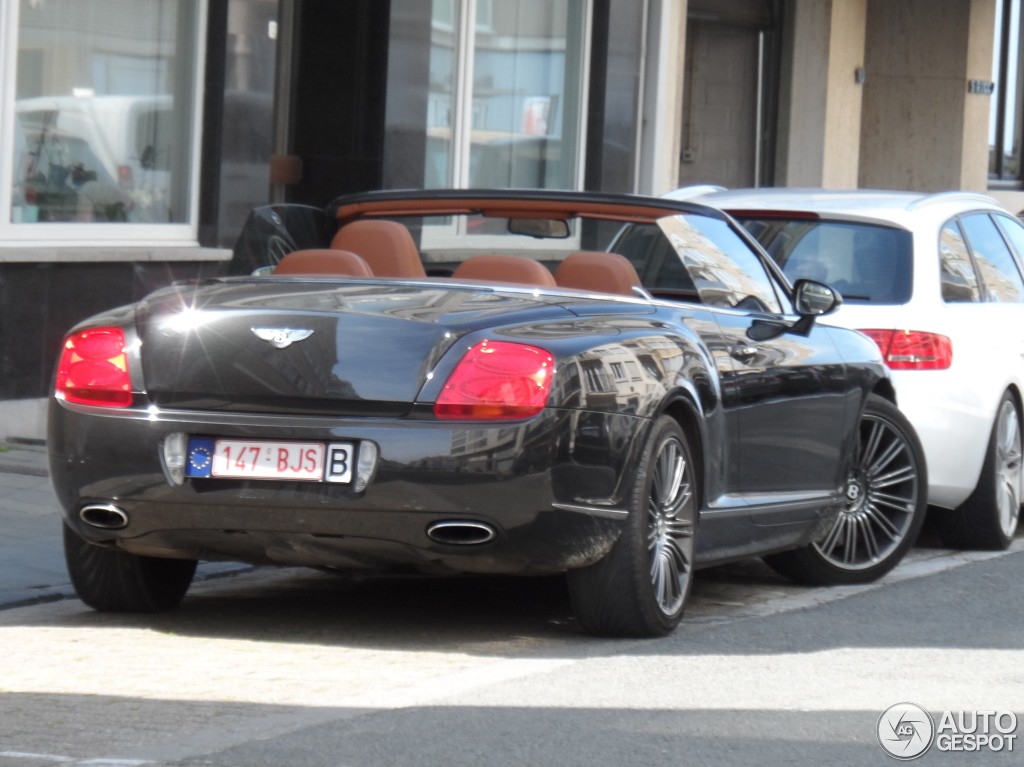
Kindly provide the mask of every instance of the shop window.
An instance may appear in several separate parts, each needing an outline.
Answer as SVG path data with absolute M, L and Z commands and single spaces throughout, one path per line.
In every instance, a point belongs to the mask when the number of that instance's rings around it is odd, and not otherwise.
M 1022 28 L 1021 0 L 996 0 L 995 36 L 993 50 L 993 74 L 994 90 L 991 98 L 989 132 L 989 177 L 995 181 L 1004 180 L 1018 182 L 1022 179 L 1022 142 L 1024 138 L 1024 59 L 1020 45 Z
M 505 0 L 499 4 L 488 0 L 433 0 L 432 8 L 424 183 L 426 188 L 465 187 L 577 188 L 580 184 L 582 120 L 582 96 L 585 0 Z
M 65 240 L 118 239 L 195 240 L 198 109 L 196 81 L 201 61 L 200 35 L 206 0 L 15 0 L 0 9 L 0 82 L 4 83 L 0 113 L 0 239 Z

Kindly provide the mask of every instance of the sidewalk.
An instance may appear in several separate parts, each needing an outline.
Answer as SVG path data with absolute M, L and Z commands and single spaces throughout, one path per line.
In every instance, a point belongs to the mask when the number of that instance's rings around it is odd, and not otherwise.
M 45 447 L 40 444 L 21 442 L 0 443 L 0 608 L 64 598 L 73 594 L 64 564 L 61 537 L 61 524 L 59 507 L 49 482 Z

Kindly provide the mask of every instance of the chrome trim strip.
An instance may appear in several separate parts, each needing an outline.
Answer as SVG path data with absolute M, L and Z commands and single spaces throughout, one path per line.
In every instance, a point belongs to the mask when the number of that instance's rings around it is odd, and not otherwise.
M 613 519 L 622 519 L 628 517 L 629 513 L 627 510 L 578 504 L 559 503 L 552 503 L 552 507 L 565 511 L 580 513 L 602 518 Z
M 840 501 L 839 494 L 835 492 L 802 491 L 797 493 L 780 493 L 741 495 L 724 495 L 716 499 L 715 503 L 703 511 L 710 518 L 718 519 L 741 516 L 755 516 L 783 511 L 831 507 Z
M 234 426 L 289 427 L 333 428 L 343 423 L 350 423 L 353 417 L 345 416 L 245 413 L 197 410 L 166 410 L 153 406 L 142 408 L 115 408 L 71 403 L 60 397 L 54 397 L 60 406 L 70 411 L 86 415 L 169 424 L 204 424 Z M 398 419 L 359 417 L 360 424 L 376 426 L 391 424 L 398 425 Z M 411 425 L 403 422 L 404 427 Z

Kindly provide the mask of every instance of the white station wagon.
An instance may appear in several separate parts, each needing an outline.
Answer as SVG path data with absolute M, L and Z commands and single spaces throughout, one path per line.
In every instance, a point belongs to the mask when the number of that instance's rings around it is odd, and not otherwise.
M 956 192 L 933 194 L 880 191 L 831 191 L 811 189 L 758 189 L 723 191 L 697 195 L 685 189 L 668 196 L 688 197 L 730 212 L 766 248 L 792 282 L 804 276 L 829 283 L 843 295 L 845 303 L 827 322 L 861 330 L 876 341 L 893 373 L 898 403 L 917 431 L 927 456 L 930 502 L 943 543 L 954 547 L 1000 549 L 1008 546 L 1017 530 L 1022 490 L 1021 412 L 1024 387 L 1024 225 L 988 196 Z

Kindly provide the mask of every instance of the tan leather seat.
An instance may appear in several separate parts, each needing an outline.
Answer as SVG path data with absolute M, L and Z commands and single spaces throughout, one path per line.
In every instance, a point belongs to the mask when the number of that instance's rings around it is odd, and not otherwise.
M 556 287 L 555 278 L 548 269 L 538 262 L 525 257 L 502 255 L 482 255 L 468 258 L 456 268 L 452 276 L 453 279 L 475 280 L 541 287 Z
M 335 234 L 330 248 L 350 251 L 362 257 L 369 265 L 374 275 L 388 277 L 404 277 L 421 278 L 426 276 L 417 247 L 407 228 L 398 222 L 383 220 L 358 220 L 345 225 Z
M 634 266 L 622 255 L 614 253 L 594 251 L 580 251 L 569 254 L 555 271 L 555 279 L 558 286 L 577 290 L 635 296 L 634 287 L 642 284 Z
M 298 274 L 319 275 L 340 275 L 364 277 L 372 277 L 373 273 L 366 261 L 354 253 L 345 250 L 327 249 L 306 249 L 292 252 L 284 256 L 275 268 L 273 273 L 279 275 L 294 275 Z

